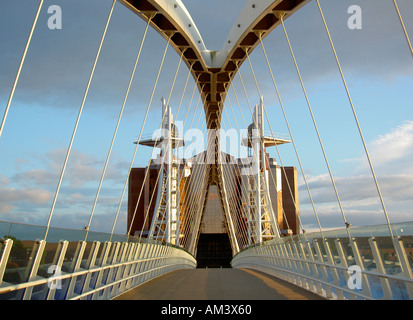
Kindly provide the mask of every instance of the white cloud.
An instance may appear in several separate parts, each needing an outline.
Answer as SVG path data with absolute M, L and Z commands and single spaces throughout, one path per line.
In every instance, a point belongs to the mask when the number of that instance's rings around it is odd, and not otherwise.
M 2 188 L 0 191 L 0 210 L 2 214 L 6 214 L 11 213 L 13 209 L 20 209 L 24 208 L 27 210 L 36 211 L 35 207 L 36 208 L 41 207 L 45 205 L 50 201 L 52 197 L 52 193 L 47 190 L 40 188 L 30 188 L 26 189 L 10 188 Z
M 388 133 L 381 135 L 371 142 L 367 144 L 368 151 L 374 170 L 382 174 L 387 174 L 390 172 L 393 174 L 413 174 L 413 168 L 411 165 L 413 158 L 413 120 L 407 120 L 395 128 L 391 129 Z M 342 162 L 349 163 L 356 169 L 353 170 L 359 174 L 370 173 L 371 171 L 366 154 L 365 153 L 361 156 L 353 159 L 343 159 Z
M 413 173 L 411 165 L 413 161 L 413 121 L 407 121 L 385 134 L 380 136 L 369 144 L 369 151 L 374 167 L 386 210 L 391 222 L 403 222 L 413 220 L 413 215 L 411 209 L 413 205 Z M 343 207 L 344 214 L 353 225 L 369 225 L 386 223 L 384 212 L 372 174 L 365 158 L 348 160 L 354 163 L 354 171 L 347 176 L 333 176 L 338 192 L 339 198 Z M 310 191 L 323 226 L 332 227 L 343 226 L 343 220 L 330 176 L 326 174 L 307 177 Z M 301 213 L 306 221 L 312 226 L 315 220 L 311 220 L 315 213 L 310 208 L 310 200 L 305 185 L 301 183 L 300 188 L 301 193 L 300 205 L 302 209 Z
M 370 144 L 370 149 L 369 153 L 374 161 L 375 166 L 380 167 L 388 165 L 393 167 L 392 170 L 404 171 L 409 169 L 410 173 L 412 169 L 409 161 L 405 161 L 411 159 L 413 155 L 413 121 L 407 121 L 387 134 L 380 136 Z M 407 166 L 404 164 L 410 164 Z
M 16 173 L 11 179 L 14 184 L 29 186 L 27 185 L 31 185 L 49 187 L 55 187 L 60 177 L 60 176 L 66 154 L 66 149 L 54 149 L 41 156 L 41 159 L 33 158 L 31 162 L 27 162 L 24 167 L 20 165 L 20 172 Z M 64 183 L 71 188 L 78 188 L 83 187 L 89 183 L 97 183 L 102 175 L 104 161 L 92 155 L 72 149 L 68 162 L 63 179 Z M 120 169 L 125 168 L 125 163 L 116 161 L 109 166 L 105 175 L 105 180 L 119 181 L 123 176 Z M 24 169 L 36 167 L 33 169 Z M 8 179 L 6 176 L 2 179 Z M 41 162 L 38 164 L 35 162 Z
M 47 220 L 66 153 L 65 149 L 53 149 L 44 155 L 16 162 L 16 167 L 21 171 L 10 177 L 0 175 L 0 220 L 41 225 L 45 224 Z M 104 162 L 93 155 L 76 150 L 72 150 L 52 219 L 52 225 L 73 228 L 83 228 L 88 221 L 96 195 L 99 181 L 102 173 Z M 109 225 L 110 215 L 114 218 L 121 194 L 119 187 L 119 182 L 125 183 L 125 162 L 114 160 L 112 164 L 108 167 L 96 207 L 94 220 L 108 220 L 104 222 L 95 221 L 97 227 L 105 226 L 105 230 L 110 231 Z

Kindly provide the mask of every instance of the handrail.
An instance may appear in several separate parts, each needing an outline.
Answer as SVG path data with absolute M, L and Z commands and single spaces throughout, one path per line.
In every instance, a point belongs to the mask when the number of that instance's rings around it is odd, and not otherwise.
M 5 294 L 15 292 L 16 298 L 25 300 L 36 299 L 55 299 L 58 292 L 58 299 L 71 300 L 88 298 L 95 299 L 110 299 L 128 290 L 156 277 L 171 271 L 184 268 L 196 268 L 196 260 L 192 255 L 180 248 L 161 244 L 117 242 L 113 243 L 107 242 L 100 253 L 100 257 L 96 257 L 101 242 L 93 242 L 94 250 L 90 250 L 89 255 L 84 257 L 86 243 L 80 240 L 70 272 L 61 272 L 63 258 L 59 260 L 61 265 L 53 265 L 58 268 L 58 272 L 48 278 L 37 275 L 40 269 L 51 265 L 50 263 L 41 265 L 35 264 L 27 266 L 26 274 L 32 275 L 22 283 L 14 284 L 3 282 L 3 275 L 0 279 L 0 299 L 8 299 Z M 45 256 L 45 242 L 41 241 L 36 242 L 33 248 L 32 257 L 39 261 Z M 5 266 L 13 250 L 9 250 L 14 240 L 8 239 L 4 242 L 3 247 L 7 247 L 7 251 L 3 250 L 0 262 L 0 269 Z M 58 246 L 54 253 L 55 257 L 66 255 L 67 245 L 67 241 L 63 241 L 66 245 Z M 60 288 L 56 288 L 55 282 L 59 280 Z M 81 262 L 88 264 L 86 268 Z M 13 271 L 12 267 L 9 271 Z
M 329 299 L 345 299 L 357 297 L 363 299 L 413 299 L 413 280 L 411 266 L 402 238 L 397 236 L 392 238 L 388 236 L 381 239 L 387 241 L 385 251 L 398 261 L 385 261 L 374 237 L 353 238 L 349 240 L 346 255 L 340 238 L 314 238 L 312 242 L 307 239 L 286 237 L 252 246 L 238 253 L 231 262 L 233 268 L 252 268 L 271 274 Z M 392 271 L 398 271 L 394 274 L 389 274 L 384 266 L 390 262 L 392 266 Z M 366 267 L 366 262 L 370 262 L 374 269 Z M 332 256 L 332 252 L 336 252 L 336 256 Z M 363 247 L 359 246 L 363 240 Z M 334 244 L 330 241 L 335 239 Z M 322 246 L 325 253 L 321 251 Z M 409 236 L 409 246 L 411 241 Z

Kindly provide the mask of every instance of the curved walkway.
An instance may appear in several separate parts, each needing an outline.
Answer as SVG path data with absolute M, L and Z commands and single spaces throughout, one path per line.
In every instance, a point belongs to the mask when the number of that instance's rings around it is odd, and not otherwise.
M 117 297 L 115 300 L 248 300 L 325 300 L 317 295 L 272 276 L 258 271 L 247 269 L 226 269 L 186 269 L 174 271 L 147 282 Z

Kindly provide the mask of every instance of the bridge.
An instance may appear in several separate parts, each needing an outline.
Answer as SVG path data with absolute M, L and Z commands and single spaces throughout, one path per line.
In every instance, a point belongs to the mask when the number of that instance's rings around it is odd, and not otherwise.
M 401 0 L 388 0 L 364 6 L 340 1 L 282 0 L 244 1 L 240 7 L 219 2 L 213 16 L 237 14 L 221 50 L 209 50 L 192 14 L 180 0 L 119 0 L 46 3 L 40 0 L 37 5 L 2 1 L 1 20 L 11 23 L 16 13 L 28 19 L 18 28 L 2 29 L 2 43 L 9 47 L 1 56 L 5 76 L 1 77 L 3 114 L 0 130 L 0 147 L 2 155 L 1 191 L 0 256 L 0 299 L 5 300 L 222 300 L 297 300 L 409 300 L 413 299 L 411 196 L 403 197 L 411 189 L 410 166 L 396 160 L 408 153 L 411 104 L 413 51 L 409 35 L 413 30 L 409 20 L 413 12 L 412 4 Z M 387 121 L 400 126 L 388 134 L 378 130 L 365 136 L 362 123 L 384 126 Z M 335 37 L 341 25 L 358 40 L 340 45 Z M 363 76 L 349 82 L 345 67 L 356 60 Z M 390 32 L 372 28 L 376 6 L 382 23 L 389 21 Z M 384 87 L 371 88 L 381 67 L 389 78 Z M 340 163 L 351 162 L 343 171 L 354 170 L 352 179 L 337 178 Z M 364 46 L 362 35 L 373 35 L 370 54 L 356 51 Z M 39 188 L 39 179 L 52 180 L 53 190 Z M 86 152 L 96 155 L 105 146 L 104 160 L 86 157 Z M 368 59 L 381 52 L 387 57 L 378 64 Z M 303 51 L 308 62 L 303 69 L 297 56 Z M 357 159 L 339 158 L 336 154 L 352 152 Z M 46 167 L 27 167 L 47 157 Z M 385 161 L 385 171 L 377 171 L 375 164 Z M 332 80 L 326 84 L 313 80 L 323 76 Z M 296 51 L 294 35 L 304 43 Z M 323 138 L 337 137 L 328 147 Z M 53 151 L 43 149 L 46 143 L 57 147 Z M 327 113 L 328 126 L 318 120 Z M 18 34 L 26 39 L 14 46 Z M 390 176 L 395 167 L 405 171 Z M 121 157 L 130 152 L 130 164 Z M 285 68 L 294 74 L 294 81 L 288 77 Z M 73 119 L 73 104 L 80 105 Z M 36 149 L 39 155 L 24 160 Z M 315 39 L 305 38 L 316 29 Z M 341 122 L 347 131 L 340 137 Z M 59 117 L 53 107 L 64 109 Z M 49 130 L 43 136 L 38 133 L 47 126 Z M 62 52 L 56 47 L 62 36 Z M 307 150 L 307 157 L 299 152 L 300 147 Z M 367 98 L 359 94 L 367 90 Z

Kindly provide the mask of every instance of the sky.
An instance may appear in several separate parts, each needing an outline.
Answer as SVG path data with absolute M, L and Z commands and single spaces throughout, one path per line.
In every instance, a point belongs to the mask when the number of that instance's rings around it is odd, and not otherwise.
M 45 0 L 23 68 L 0 141 L 0 220 L 38 225 L 46 224 L 65 156 L 112 0 Z M 335 0 L 320 1 L 333 39 L 384 199 L 391 223 L 413 221 L 413 191 L 413 59 L 391 0 Z M 286 27 L 347 219 L 354 226 L 385 224 L 385 219 L 350 106 L 316 3 L 312 1 L 284 22 Z M 50 226 L 80 229 L 87 224 L 113 134 L 145 27 L 145 21 L 117 2 L 87 97 Z M 135 147 L 134 141 L 139 135 L 148 104 L 151 108 L 142 133 L 150 134 L 159 127 L 161 116 L 161 98 L 169 95 L 180 56 L 170 47 L 152 100 L 151 95 L 166 43 L 158 33 L 150 28 L 144 44 L 134 80 L 124 110 L 90 229 L 109 233 L 112 227 Z M 327 168 L 294 64 L 282 28 L 278 27 L 263 40 L 309 186 L 323 228 L 343 227 L 343 222 Z M 38 3 L 26 0 L 0 1 L 0 114 L 3 115 Z M 245 4 L 246 0 L 183 0 L 209 50 L 221 50 L 228 33 Z M 262 50 L 258 46 L 250 57 L 271 124 L 266 128 L 285 135 L 288 131 Z M 182 63 L 169 101 L 173 112 L 181 122 L 190 107 L 184 131 L 189 130 L 190 118 L 201 127 L 204 120 L 201 105 L 196 109 L 197 96 L 191 99 L 194 86 L 193 78 L 185 85 L 188 70 Z M 274 148 L 268 151 L 280 164 L 298 167 L 300 216 L 305 230 L 318 228 L 292 143 L 278 147 L 282 160 Z M 247 124 L 252 122 L 248 104 L 254 105 L 260 101 L 249 66 L 246 61 L 239 70 L 248 90 L 246 97 L 236 76 L 233 85 Z M 235 96 L 231 89 L 225 109 L 230 118 L 224 117 L 224 129 L 244 127 Z M 413 3 L 409 0 L 397 0 L 409 34 L 413 38 Z M 62 28 L 50 30 L 47 23 L 51 15 L 46 9 L 56 4 L 62 8 Z M 358 4 L 362 11 L 362 29 L 350 29 L 348 7 Z M 152 150 L 140 145 L 132 166 L 147 166 Z M 114 231 L 121 234 L 126 232 L 126 196 Z M 177 111 L 182 96 L 182 108 Z M 234 120 L 231 107 L 236 115 Z

